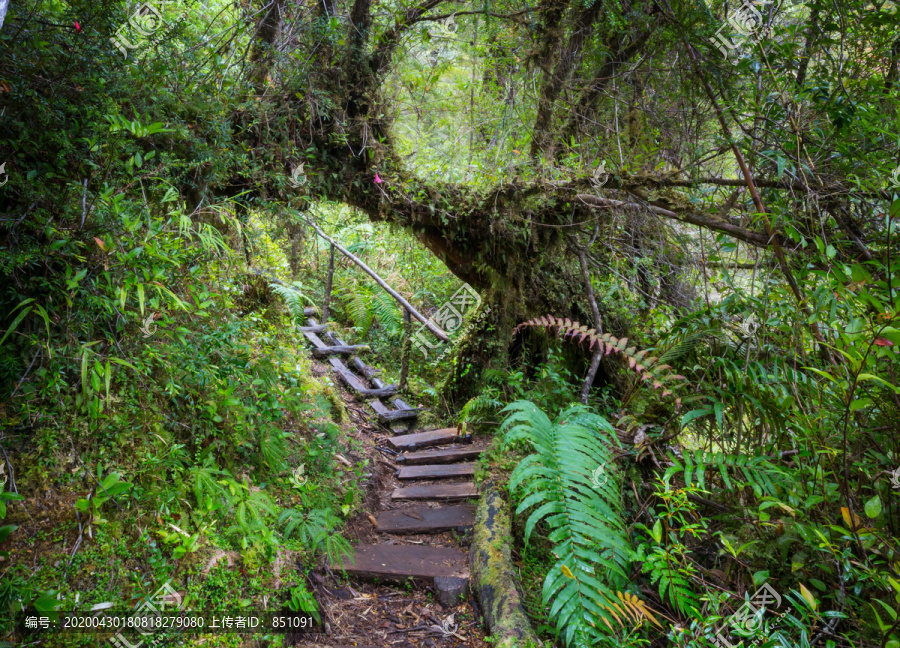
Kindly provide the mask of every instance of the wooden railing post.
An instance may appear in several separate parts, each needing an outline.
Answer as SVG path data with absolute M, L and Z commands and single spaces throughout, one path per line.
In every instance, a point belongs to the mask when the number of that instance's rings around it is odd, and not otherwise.
M 404 326 L 403 338 L 401 356 L 401 374 L 399 386 L 401 390 L 406 389 L 409 366 L 409 360 L 411 348 L 411 315 L 409 310 L 404 308 L 403 316 Z
M 335 248 L 334 244 L 330 244 L 330 254 L 328 270 L 325 288 L 325 292 L 324 303 L 322 313 L 322 321 L 323 325 L 327 321 L 329 314 L 329 307 L 333 282 L 335 252 Z

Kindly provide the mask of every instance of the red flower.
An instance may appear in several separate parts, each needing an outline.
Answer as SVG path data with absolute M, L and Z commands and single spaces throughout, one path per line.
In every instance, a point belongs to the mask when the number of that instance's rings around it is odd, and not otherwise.
M 76 33 L 80 33 L 82 30 L 82 29 L 77 21 L 75 21 L 75 29 Z

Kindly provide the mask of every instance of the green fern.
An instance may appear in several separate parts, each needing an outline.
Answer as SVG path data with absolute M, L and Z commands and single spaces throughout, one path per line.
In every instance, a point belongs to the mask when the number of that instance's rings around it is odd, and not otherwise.
M 668 348 L 660 355 L 660 362 L 671 362 L 679 359 L 693 352 L 698 350 L 709 343 L 710 339 L 717 336 L 718 329 L 708 328 L 699 331 L 689 332 L 670 344 Z
M 648 350 L 636 351 L 635 347 L 628 347 L 628 338 L 618 338 L 608 333 L 598 334 L 595 329 L 591 329 L 567 318 L 557 318 L 550 315 L 520 323 L 514 330 L 514 334 L 526 326 L 556 330 L 558 335 L 573 337 L 579 342 L 589 341 L 589 349 L 593 349 L 595 345 L 606 355 L 617 353 L 627 359 L 629 368 L 640 376 L 641 381 L 650 381 L 655 390 L 662 388 L 662 396 L 670 396 L 677 381 L 685 380 L 684 376 L 674 374 L 670 365 L 660 363 L 660 359 L 656 357 L 648 357 Z M 680 405 L 680 398 L 675 401 Z
M 370 295 L 366 288 L 360 284 L 356 284 L 350 283 L 340 288 L 337 292 L 345 306 L 347 314 L 355 326 L 360 329 L 361 336 L 365 337 L 374 320 L 374 313 L 369 304 L 370 299 Z
M 463 429 L 466 429 L 467 425 L 471 423 L 477 423 L 482 420 L 485 414 L 497 412 L 503 407 L 503 403 L 498 397 L 502 395 L 494 388 L 488 387 L 482 393 L 466 402 L 460 412 L 458 420 Z
M 285 443 L 285 435 L 281 430 L 274 426 L 270 426 L 261 434 L 260 443 L 260 456 L 263 461 L 273 473 L 278 473 L 285 467 L 288 450 Z
M 303 301 L 314 306 L 314 302 L 307 296 L 299 282 L 293 284 L 288 286 L 272 283 L 269 284 L 270 289 L 284 299 L 285 304 L 295 321 L 301 324 L 305 322 L 304 308 Z
M 396 303 L 385 293 L 379 292 L 370 296 L 370 304 L 374 317 L 389 336 L 396 337 L 402 336 L 403 330 L 403 324 L 401 311 L 397 307 Z
M 672 604 L 685 617 L 695 617 L 699 614 L 700 602 L 691 584 L 691 574 L 684 569 L 679 563 L 683 562 L 668 554 L 664 548 L 657 546 L 652 548 L 641 544 L 635 558 L 643 563 L 642 571 L 649 576 L 651 584 L 658 584 L 659 597 L 665 602 L 667 595 Z
M 360 328 L 360 336 L 365 337 L 376 321 L 389 336 L 398 337 L 402 335 L 403 331 L 402 313 L 390 297 L 381 291 L 373 292 L 369 286 L 361 283 L 350 283 L 338 290 L 338 294 L 344 304 L 348 315 L 356 327 Z
M 709 467 L 717 471 L 727 489 L 731 490 L 734 486 L 741 487 L 749 485 L 758 497 L 776 495 L 779 487 L 784 481 L 784 472 L 774 465 L 764 456 L 728 455 L 721 452 L 683 451 L 682 461 L 670 453 L 669 458 L 673 465 L 666 472 L 664 478 L 666 481 L 676 474 L 683 474 L 685 485 L 689 488 L 695 484 L 701 489 L 706 489 L 706 474 Z
M 550 528 L 549 537 L 557 560 L 546 576 L 542 593 L 550 618 L 554 620 L 567 645 L 591 645 L 602 637 L 601 624 L 616 620 L 609 607 L 616 599 L 616 592 L 625 584 L 628 565 L 632 555 L 622 519 L 622 504 L 618 477 L 612 469 L 612 444 L 617 443 L 613 429 L 608 422 L 579 405 L 567 409 L 554 421 L 532 403 L 518 400 L 503 409 L 508 416 L 503 423 L 504 443 L 525 441 L 535 452 L 521 461 L 510 477 L 510 488 L 523 495 L 516 512 L 531 511 L 525 526 L 525 537 L 527 542 L 538 523 L 545 523 Z M 595 479 L 599 467 L 604 467 L 606 477 L 599 482 Z
M 188 469 L 188 476 L 198 509 L 209 512 L 219 509 L 227 499 L 227 493 L 218 479 L 227 474 L 215 465 L 211 455 L 207 455 L 203 465 L 195 465 Z
M 279 524 L 284 525 L 283 534 L 287 539 L 295 535 L 314 556 L 321 553 L 328 557 L 332 564 L 340 563 L 346 557 L 352 557 L 353 552 L 350 543 L 339 534 L 333 531 L 340 525 L 340 520 L 330 509 L 322 508 L 309 511 L 303 511 L 296 509 L 290 509 L 283 512 L 279 518 Z

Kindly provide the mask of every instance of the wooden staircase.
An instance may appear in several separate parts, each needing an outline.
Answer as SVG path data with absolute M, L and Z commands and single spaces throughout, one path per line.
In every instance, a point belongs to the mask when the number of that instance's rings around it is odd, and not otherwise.
M 456 605 L 466 590 L 469 577 L 468 554 L 457 548 L 408 543 L 404 536 L 443 533 L 450 531 L 471 529 L 474 522 L 474 507 L 466 501 L 478 496 L 473 478 L 476 460 L 484 448 L 472 444 L 470 438 L 460 436 L 455 427 L 394 435 L 388 439 L 386 450 L 400 467 L 395 477 L 402 482 L 424 481 L 393 488 L 386 509 L 377 513 L 375 530 L 386 538 L 384 543 L 356 545 L 354 558 L 339 566 L 348 574 L 356 578 L 395 581 L 411 580 L 432 586 L 443 606 Z M 308 325 L 300 329 L 313 347 L 314 356 L 327 359 L 337 376 L 356 396 L 368 402 L 381 423 L 388 427 L 403 425 L 406 432 L 414 429 L 420 409 L 411 407 L 399 398 L 393 398 L 388 406 L 383 400 L 396 394 L 399 386 L 386 384 L 377 377 L 378 370 L 366 365 L 356 354 L 368 349 L 363 345 L 349 345 L 309 317 Z

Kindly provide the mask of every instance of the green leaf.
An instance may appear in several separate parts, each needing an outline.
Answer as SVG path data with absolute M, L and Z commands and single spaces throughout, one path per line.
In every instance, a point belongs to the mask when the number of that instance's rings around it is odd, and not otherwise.
M 876 495 L 866 502 L 864 508 L 866 514 L 869 518 L 873 519 L 878 517 L 882 510 L 882 504 L 879 496 Z
M 696 409 L 691 411 L 687 413 L 683 416 L 681 424 L 682 428 L 686 427 L 688 423 L 696 419 L 713 413 L 713 409 L 706 408 L 704 409 Z
M 0 528 L 0 543 L 4 542 L 12 532 L 16 530 L 19 527 L 16 525 L 5 525 Z
M 886 381 L 882 378 L 868 373 L 860 373 L 857 378 L 857 382 L 861 382 L 865 380 L 873 380 L 880 383 L 886 387 L 892 390 L 896 393 L 900 394 L 900 387 L 896 387 Z
M 144 284 L 142 283 L 137 285 L 137 290 L 141 316 L 143 316 L 145 311 L 145 301 Z
M 0 345 L 4 344 L 3 343 L 10 334 L 13 333 L 19 324 L 27 315 L 33 307 L 29 306 L 19 313 L 19 314 L 13 322 L 12 324 L 0 340 Z M 30 298 L 28 301 L 32 301 Z

